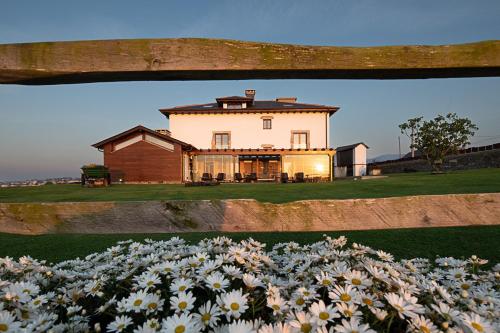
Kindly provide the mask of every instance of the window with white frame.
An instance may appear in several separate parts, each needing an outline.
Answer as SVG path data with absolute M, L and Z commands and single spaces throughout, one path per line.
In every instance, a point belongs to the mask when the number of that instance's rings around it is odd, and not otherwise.
M 226 132 L 221 132 L 217 133 L 217 132 L 213 134 L 213 143 L 212 145 L 214 149 L 229 149 L 230 147 L 230 133 Z
M 268 119 L 267 118 L 263 119 L 263 129 L 272 129 L 272 119 Z
M 292 134 L 292 149 L 305 149 L 309 148 L 309 133 L 305 131 L 294 131 Z

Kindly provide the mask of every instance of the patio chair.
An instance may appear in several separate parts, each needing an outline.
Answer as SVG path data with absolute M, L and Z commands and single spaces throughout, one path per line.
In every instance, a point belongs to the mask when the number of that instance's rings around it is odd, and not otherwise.
M 245 177 L 245 182 L 250 182 L 257 181 L 257 174 L 255 173 L 250 173 L 252 174 L 247 174 Z
M 297 172 L 299 173 L 295 173 L 294 181 L 297 183 L 303 183 L 304 181 L 304 173 L 302 172 Z
M 235 181 L 240 182 L 244 179 L 243 178 L 241 174 L 242 173 L 237 172 L 239 173 L 235 173 L 234 178 Z
M 281 173 L 281 178 L 280 176 L 281 183 L 287 183 L 289 180 L 288 173 L 284 172 L 286 173 Z
M 203 173 L 201 180 L 204 181 L 212 181 L 213 177 L 212 178 L 212 174 L 208 173 Z
M 217 181 L 220 182 L 224 181 L 225 179 L 225 173 L 218 173 L 217 177 L 216 178 Z

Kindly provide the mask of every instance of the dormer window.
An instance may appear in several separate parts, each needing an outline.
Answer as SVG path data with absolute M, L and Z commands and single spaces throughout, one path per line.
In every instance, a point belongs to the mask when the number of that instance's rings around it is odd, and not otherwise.
M 246 103 L 225 103 L 227 109 L 241 109 L 246 108 Z

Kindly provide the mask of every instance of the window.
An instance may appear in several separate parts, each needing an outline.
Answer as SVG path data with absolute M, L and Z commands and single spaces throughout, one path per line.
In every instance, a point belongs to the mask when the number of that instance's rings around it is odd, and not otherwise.
M 309 140 L 308 136 L 309 133 L 305 131 L 293 131 L 292 134 L 292 148 L 295 149 L 305 149 L 309 148 Z
M 330 177 L 330 159 L 328 155 L 284 155 L 282 158 L 283 168 L 283 172 L 287 172 L 289 176 L 293 177 L 297 172 L 303 172 L 306 177 Z
M 263 119 L 263 129 L 271 129 L 272 127 L 272 120 L 270 119 Z
M 215 149 L 229 149 L 230 147 L 230 133 L 226 132 L 222 133 L 214 133 L 213 138 L 213 142 L 212 147 Z
M 198 181 L 202 179 L 203 173 L 210 173 L 214 178 L 220 173 L 225 173 L 226 179 L 233 179 L 234 172 L 238 172 L 238 157 L 234 157 L 230 155 L 195 155 L 192 162 L 193 180 Z
M 241 109 L 243 108 L 241 103 L 228 103 L 227 105 L 227 109 Z

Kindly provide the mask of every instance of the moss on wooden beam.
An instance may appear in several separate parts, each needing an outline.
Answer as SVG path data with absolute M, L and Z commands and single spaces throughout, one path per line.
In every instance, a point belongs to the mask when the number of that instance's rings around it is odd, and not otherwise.
M 295 79 L 409 79 L 500 76 L 500 40 L 463 44 L 431 46 L 426 45 L 358 47 L 312 46 L 264 43 L 214 39 L 186 38 L 182 39 L 147 39 L 78 41 L 11 44 L 0 44 L 0 84 L 30 84 L 34 85 L 124 81 L 169 80 Z

